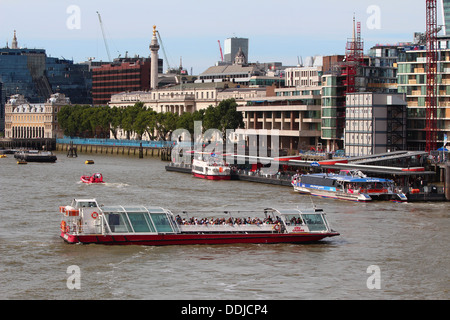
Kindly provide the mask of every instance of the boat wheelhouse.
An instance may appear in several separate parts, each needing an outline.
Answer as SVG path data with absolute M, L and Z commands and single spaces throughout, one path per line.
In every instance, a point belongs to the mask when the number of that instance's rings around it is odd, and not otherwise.
M 250 218 L 256 211 L 238 211 L 246 217 L 239 217 L 230 211 L 221 212 L 222 217 L 212 212 L 198 212 L 199 218 L 185 212 L 175 215 L 170 211 L 160 207 L 136 206 L 99 206 L 96 199 L 74 199 L 71 205 L 59 207 L 63 217 L 61 223 L 61 236 L 66 242 L 71 243 L 123 245 L 182 245 L 205 244 L 259 243 L 295 243 L 316 242 L 328 237 L 340 235 L 331 229 L 322 210 L 314 208 L 303 211 L 297 209 L 287 210 L 266 209 L 262 210 L 260 218 Z
M 360 171 L 346 170 L 341 170 L 339 174 L 322 173 L 294 176 L 292 183 L 295 191 L 304 194 L 308 194 L 317 196 L 334 198 L 344 200 L 361 201 L 365 202 L 375 200 L 407 201 L 407 197 L 400 191 L 397 188 L 392 180 L 373 177 L 368 177 Z

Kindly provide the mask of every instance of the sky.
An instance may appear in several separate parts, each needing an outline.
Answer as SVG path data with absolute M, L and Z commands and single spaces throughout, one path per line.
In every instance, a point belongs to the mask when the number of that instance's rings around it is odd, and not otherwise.
M 223 48 L 225 39 L 232 37 L 249 38 L 249 62 L 282 62 L 284 66 L 297 66 L 298 56 L 304 61 L 310 56 L 344 54 L 347 39 L 352 37 L 353 27 L 353 15 L 361 24 L 361 35 L 366 53 L 374 44 L 392 44 L 412 41 L 414 32 L 424 32 L 426 20 L 425 0 L 276 0 L 227 0 L 223 1 L 209 0 L 121 0 L 0 0 L 0 47 L 10 46 L 16 29 L 19 47 L 46 49 L 47 55 L 82 62 L 90 58 L 97 60 L 108 61 L 108 56 L 97 12 L 100 13 L 106 41 L 112 59 L 122 55 L 148 57 L 153 25 L 157 27 L 162 39 L 164 50 L 160 49 L 159 56 L 165 60 L 164 51 L 171 67 L 183 66 L 190 73 L 199 74 L 220 60 L 219 40 Z M 167 68 L 166 60 L 163 69 Z

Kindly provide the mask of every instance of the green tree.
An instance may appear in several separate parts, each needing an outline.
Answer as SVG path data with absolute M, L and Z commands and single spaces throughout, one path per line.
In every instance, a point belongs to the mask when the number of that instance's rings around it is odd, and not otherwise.
M 158 113 L 157 120 L 157 128 L 159 139 L 166 141 L 170 139 L 170 136 L 173 131 L 177 129 L 177 123 L 178 117 L 179 117 L 177 113 L 167 112 L 165 113 Z
M 127 139 L 130 139 L 131 135 L 133 132 L 135 128 L 135 122 L 137 117 L 139 113 L 144 111 L 145 110 L 144 106 L 142 102 L 137 102 L 134 106 L 128 107 L 125 109 L 122 120 L 121 124 L 121 128 L 126 132 Z
M 123 109 L 117 107 L 112 107 L 114 108 L 110 108 L 109 112 L 110 114 L 110 130 L 113 135 L 114 139 L 117 139 L 118 130 L 120 129 L 122 121 L 123 113 Z

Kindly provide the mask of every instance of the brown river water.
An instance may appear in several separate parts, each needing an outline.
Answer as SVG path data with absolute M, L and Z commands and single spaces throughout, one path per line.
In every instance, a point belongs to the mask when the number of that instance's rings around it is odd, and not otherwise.
M 367 204 L 305 196 L 294 193 L 292 188 L 239 181 L 208 181 L 195 178 L 190 175 L 165 171 L 165 163 L 156 158 L 139 159 L 135 157 L 79 154 L 78 158 L 69 158 L 58 152 L 58 160 L 55 164 L 33 163 L 18 166 L 12 155 L 0 160 L 0 299 L 166 299 L 269 300 L 294 299 L 450 299 L 448 232 L 450 227 L 450 202 L 411 203 L 375 202 Z M 312 202 L 326 211 L 329 224 L 342 235 L 315 244 L 237 245 L 202 245 L 156 247 L 132 246 L 68 245 L 59 236 L 60 221 L 59 206 L 70 204 L 72 198 L 96 198 L 101 205 L 144 205 L 165 207 L 173 211 L 204 209 L 247 209 L 312 207 Z M 80 175 L 101 172 L 107 184 L 102 185 L 85 185 L 80 182 Z M 68 281 L 72 265 L 78 268 L 79 287 L 71 288 Z M 89 158 L 96 163 L 88 166 L 84 162 Z

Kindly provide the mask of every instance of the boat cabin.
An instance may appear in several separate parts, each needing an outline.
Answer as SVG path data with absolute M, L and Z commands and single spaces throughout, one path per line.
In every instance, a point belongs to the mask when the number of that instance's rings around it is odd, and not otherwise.
M 76 234 L 157 234 L 218 233 L 291 233 L 314 232 L 329 232 L 331 229 L 326 221 L 322 209 L 313 209 L 301 211 L 297 209 L 288 210 L 264 209 L 263 215 L 259 212 L 260 218 L 254 215 L 258 213 L 254 210 L 244 211 L 237 211 L 240 216 L 230 211 L 223 212 L 221 217 L 214 213 L 213 218 L 209 218 L 203 212 L 197 212 L 198 218 L 183 212 L 184 218 L 160 207 L 134 206 L 99 206 L 95 199 L 73 199 L 71 206 L 60 207 L 60 212 L 65 213 L 61 226 L 64 232 Z

